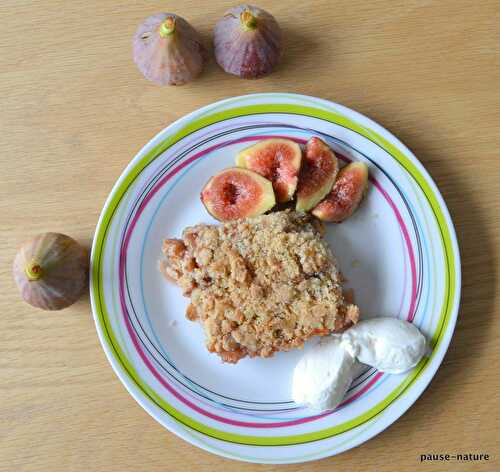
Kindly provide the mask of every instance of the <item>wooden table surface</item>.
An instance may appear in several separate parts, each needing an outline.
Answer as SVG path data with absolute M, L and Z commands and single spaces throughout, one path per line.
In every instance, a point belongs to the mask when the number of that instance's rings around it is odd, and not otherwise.
M 287 49 L 281 67 L 271 77 L 251 82 L 224 74 L 212 60 L 199 80 L 182 87 L 156 87 L 141 77 L 131 59 L 131 38 L 139 22 L 149 15 L 168 8 L 192 21 L 209 44 L 212 27 L 232 1 L 180 0 L 173 2 L 124 2 L 88 0 L 34 1 L 3 0 L 0 5 L 0 144 L 2 169 L 0 180 L 0 283 L 0 471 L 167 471 L 184 470 L 211 471 L 229 467 L 236 471 L 371 470 L 476 470 L 471 464 L 447 463 L 420 464 L 420 453 L 490 453 L 491 461 L 476 466 L 478 470 L 500 470 L 500 384 L 496 373 L 500 368 L 499 266 L 500 250 L 500 1 L 364 1 L 360 0 L 262 1 L 258 4 L 272 12 L 283 26 Z M 90 246 L 100 209 L 115 180 L 142 145 L 165 126 L 192 110 L 220 99 L 248 92 L 292 91 L 329 99 L 356 109 L 387 127 L 413 150 L 436 181 L 448 205 L 457 231 L 462 256 L 463 292 L 458 324 L 447 356 L 427 391 L 399 421 L 365 445 L 332 458 L 305 465 L 259 466 L 228 461 L 195 448 L 162 428 L 131 398 L 109 366 L 97 337 L 87 297 L 63 312 L 41 312 L 21 302 L 11 277 L 11 263 L 18 245 L 35 233 L 51 230 L 67 233 Z

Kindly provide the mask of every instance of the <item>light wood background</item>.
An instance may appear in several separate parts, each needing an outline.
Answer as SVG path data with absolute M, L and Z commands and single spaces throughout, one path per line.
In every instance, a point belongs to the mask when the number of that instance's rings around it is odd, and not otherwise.
M 231 467 L 234 471 L 449 470 L 500 470 L 499 295 L 500 199 L 500 1 L 416 0 L 407 1 L 319 0 L 310 2 L 259 0 L 258 4 L 272 12 L 283 26 L 287 50 L 278 72 L 260 81 L 246 81 L 224 74 L 212 60 L 199 80 L 183 87 L 159 88 L 142 79 L 131 59 L 131 38 L 140 20 L 158 11 L 173 11 L 189 19 L 210 44 L 211 28 L 232 1 L 194 0 L 127 2 L 89 0 L 47 1 L 1 0 L 0 5 L 0 231 L 0 471 L 211 471 Z M 11 277 L 11 263 L 18 245 L 35 233 L 51 230 L 68 233 L 89 246 L 102 205 L 115 180 L 142 145 L 172 121 L 197 108 L 223 98 L 246 93 L 273 91 L 297 92 L 334 100 L 367 114 L 397 135 L 414 151 L 436 181 L 450 209 L 459 238 L 463 267 L 463 296 L 457 329 L 444 363 L 427 391 L 399 421 L 364 445 L 333 458 L 305 465 L 261 466 L 232 462 L 194 448 L 162 428 L 130 397 L 110 367 L 99 344 L 87 298 L 63 312 L 42 312 L 21 303 Z M 420 453 L 484 452 L 492 456 L 490 462 L 475 466 L 453 463 L 419 464 Z

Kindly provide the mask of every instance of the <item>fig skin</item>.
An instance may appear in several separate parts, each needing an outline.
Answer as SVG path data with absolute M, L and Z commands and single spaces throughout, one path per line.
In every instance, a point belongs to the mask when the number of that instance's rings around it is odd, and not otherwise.
M 170 13 L 161 13 L 148 17 L 138 28 L 133 39 L 133 59 L 141 73 L 149 80 L 159 85 L 181 85 L 191 81 L 201 73 L 206 57 L 206 51 L 196 30 L 185 20 L 181 17 Z
M 274 17 L 266 11 L 251 5 L 243 4 L 232 8 L 225 13 L 223 17 L 216 25 L 214 31 L 214 47 L 216 60 L 223 70 L 231 74 L 247 79 L 255 79 L 263 77 L 271 73 L 280 61 L 282 54 L 282 35 L 280 27 Z
M 261 215 L 271 209 L 276 203 L 272 183 L 260 175 L 248 169 L 235 167 L 226 169 L 211 177 L 201 192 L 200 198 L 209 213 L 215 218 L 221 221 L 228 221 Z
M 237 166 L 243 167 L 258 173 L 272 182 L 276 197 L 277 202 L 282 203 L 290 201 L 293 197 L 297 188 L 298 178 L 302 160 L 302 151 L 299 145 L 295 142 L 291 140 L 282 138 L 273 138 L 260 141 L 252 146 L 246 148 L 239 152 L 236 158 L 236 162 Z
M 299 177 L 297 189 L 297 195 L 296 210 L 305 212 L 316 206 L 330 191 L 334 184 L 339 168 L 338 161 L 334 153 L 328 145 L 318 137 L 312 137 L 306 144 L 302 167 Z
M 32 306 L 46 310 L 59 310 L 67 307 L 77 301 L 84 292 L 88 285 L 89 260 L 88 251 L 73 239 L 63 234 L 50 232 L 38 235 L 32 240 L 22 246 L 15 257 L 13 265 L 13 276 L 23 299 Z
M 366 192 L 368 179 L 368 167 L 363 162 L 354 162 L 342 168 L 339 173 L 336 181 L 331 191 L 324 200 L 319 203 L 312 211 L 312 214 L 323 221 L 339 223 L 351 216 L 358 207 Z

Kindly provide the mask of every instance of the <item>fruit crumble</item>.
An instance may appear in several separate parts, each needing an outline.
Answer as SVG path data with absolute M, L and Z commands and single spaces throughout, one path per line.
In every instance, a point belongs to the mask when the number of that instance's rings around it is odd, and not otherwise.
M 359 320 L 359 310 L 357 306 L 346 301 L 342 295 L 341 278 L 333 254 L 323 238 L 323 224 L 308 214 L 286 210 L 256 217 L 233 221 L 218 225 L 199 224 L 185 229 L 181 239 L 165 239 L 162 250 L 165 257 L 160 261 L 160 269 L 165 276 L 176 283 L 191 300 L 186 313 L 188 320 L 201 322 L 205 332 L 207 349 L 218 354 L 224 362 L 235 363 L 246 356 L 270 357 L 275 352 L 301 348 L 307 339 L 345 330 Z

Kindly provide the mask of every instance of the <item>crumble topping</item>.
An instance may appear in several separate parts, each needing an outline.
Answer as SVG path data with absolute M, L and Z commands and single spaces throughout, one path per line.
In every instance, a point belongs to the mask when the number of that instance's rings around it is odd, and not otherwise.
M 299 348 L 312 336 L 342 331 L 358 321 L 359 307 L 345 301 L 342 294 L 341 277 L 330 249 L 322 237 L 323 224 L 308 214 L 287 210 L 218 225 L 202 224 L 186 228 L 181 239 L 166 239 L 163 244 L 164 259 L 160 261 L 160 269 L 165 276 L 180 286 L 185 296 L 192 298 L 185 315 L 189 320 L 201 322 L 205 332 L 207 349 L 218 354 L 224 361 L 234 363 L 246 356 L 270 357 L 275 352 Z

